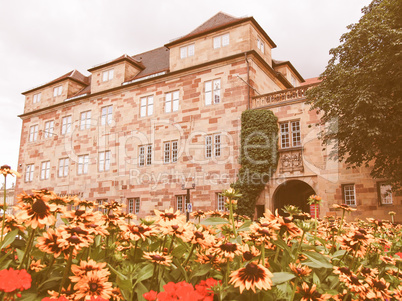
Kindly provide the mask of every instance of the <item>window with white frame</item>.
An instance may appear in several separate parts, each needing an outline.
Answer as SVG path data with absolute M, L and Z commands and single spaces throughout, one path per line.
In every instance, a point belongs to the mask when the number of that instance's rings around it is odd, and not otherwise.
M 356 206 L 356 200 L 355 185 L 353 184 L 345 184 L 347 185 L 343 185 L 343 191 L 344 203 L 347 205 L 352 206 Z
M 77 173 L 78 175 L 87 174 L 88 172 L 89 159 L 89 155 L 85 154 L 87 155 L 82 155 L 78 156 L 78 166 Z
M 26 165 L 25 182 L 32 182 L 33 180 L 34 168 L 34 164 L 28 164 Z
M 69 168 L 69 158 L 62 158 L 60 159 L 59 160 L 59 166 L 58 173 L 58 177 L 66 177 L 68 176 Z
M 220 103 L 220 96 L 221 84 L 220 79 L 214 79 L 216 80 L 206 81 L 205 84 L 205 104 L 208 105 Z
M 101 151 L 103 152 L 99 152 L 98 168 L 99 172 L 108 171 L 110 170 L 110 151 Z
M 139 146 L 139 166 L 151 165 L 152 163 L 152 145 L 142 145 L 144 146 Z
M 61 95 L 62 93 L 62 86 L 57 86 L 59 87 L 55 87 L 53 90 L 53 97 L 56 97 Z
M 380 202 L 382 205 L 389 205 L 393 204 L 392 191 L 392 186 L 388 184 L 382 183 L 378 183 L 378 188 L 379 192 Z
M 280 124 L 281 147 L 281 148 L 285 148 L 296 147 L 301 146 L 301 136 L 300 125 L 300 121 L 296 120 L 298 121 L 292 121 L 281 123 Z
M 127 198 L 127 213 L 129 214 L 133 214 L 134 212 L 134 200 L 133 198 L 129 198 L 128 200 Z
M 257 47 L 263 54 L 264 52 L 264 43 L 261 38 L 258 37 L 257 40 Z
M 219 193 L 217 195 L 217 210 L 220 211 L 225 211 L 225 197 Z
M 196 45 L 192 44 L 180 48 L 180 58 L 183 59 L 189 57 L 194 56 L 195 50 L 195 46 Z
M 181 212 L 185 212 L 186 210 L 186 205 L 187 195 L 177 195 L 176 198 L 176 208 L 174 209 L 181 211 Z
M 111 124 L 110 123 L 112 122 L 113 106 L 111 105 L 109 106 L 103 107 L 101 110 L 101 125 Z
M 179 105 L 179 91 L 173 91 L 175 92 L 170 92 L 165 94 L 165 113 L 169 113 L 171 112 L 178 111 Z
M 104 71 L 103 70 L 102 77 L 102 81 L 104 82 L 112 80 L 114 75 L 114 70 L 112 69 Z
M 177 162 L 178 156 L 178 141 L 170 141 L 168 142 L 164 142 L 164 163 L 172 163 Z
M 98 207 L 98 211 L 104 213 L 102 214 L 106 214 L 107 213 L 107 209 L 102 207 L 102 206 L 106 204 L 108 200 L 106 199 L 98 199 L 97 201 Z
M 64 135 L 65 135 L 71 132 L 71 128 L 72 118 L 71 116 L 67 116 L 62 118 L 62 125 L 61 134 Z
M 34 94 L 33 97 L 33 103 L 39 103 L 41 99 L 41 93 L 36 93 L 38 94 Z
M 53 136 L 54 128 L 54 121 L 47 121 L 49 122 L 45 122 L 44 138 L 49 138 Z
M 29 141 L 32 142 L 37 140 L 38 132 L 38 125 L 34 125 L 30 127 L 29 136 Z
M 215 37 L 214 36 L 213 43 L 213 48 L 215 49 L 227 46 L 229 45 L 229 33 L 222 35 Z
M 128 200 L 128 213 L 131 214 L 138 214 L 140 211 L 140 198 L 131 198 L 129 199 Z
M 144 97 L 140 98 L 140 116 L 142 117 L 149 116 L 153 115 L 154 103 L 154 101 L 153 96 L 146 96 L 148 97 Z
M 213 135 L 209 135 L 205 137 L 205 154 L 206 158 L 219 157 L 220 157 L 221 153 L 221 136 L 220 134 L 217 134 Z
M 134 211 L 136 215 L 137 214 L 140 212 L 140 198 L 135 198 L 135 202 L 134 205 L 135 203 L 135 207 Z
M 45 161 L 41 163 L 41 180 L 44 180 L 49 179 L 50 175 L 50 161 Z
M 85 112 L 81 112 L 80 117 L 80 130 L 89 129 L 91 124 L 91 111 L 83 111 Z

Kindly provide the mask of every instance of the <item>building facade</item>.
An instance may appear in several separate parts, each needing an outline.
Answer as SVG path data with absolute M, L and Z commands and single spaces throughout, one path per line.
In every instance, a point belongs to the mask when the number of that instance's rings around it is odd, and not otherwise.
M 128 212 L 143 216 L 152 214 L 154 208 L 163 209 L 171 207 L 184 212 L 186 188 L 191 187 L 191 200 L 194 210 L 223 210 L 223 199 L 219 193 L 235 181 L 239 167 L 240 115 L 246 109 L 271 109 L 278 117 L 280 130 L 279 165 L 275 175 L 260 197 L 256 210 L 259 215 L 266 209 L 274 210 L 290 202 L 308 210 L 305 204 L 306 195 L 319 194 L 326 200 L 321 209 L 323 215 L 330 211 L 332 204 L 345 202 L 365 209 L 356 216 L 374 215 L 384 219 L 387 211 L 401 204 L 401 199 L 391 194 L 383 198 L 376 189 L 388 190 L 385 186 L 369 178 L 366 170 L 347 170 L 343 164 L 330 161 L 317 140 L 317 128 L 313 127 L 319 117 L 305 102 L 304 92 L 315 82 L 306 82 L 290 62 L 273 60 L 271 51 L 276 45 L 253 17 L 235 18 L 223 13 L 219 13 L 187 35 L 156 49 L 133 56 L 126 55 L 88 69 L 90 75 L 86 76 L 74 70 L 46 84 L 24 92 L 26 98 L 24 112 L 19 116 L 23 122 L 21 137 L 18 171 L 24 176 L 17 181 L 16 193 L 41 188 L 51 189 L 62 195 L 74 195 L 100 203 L 115 200 L 126 204 Z

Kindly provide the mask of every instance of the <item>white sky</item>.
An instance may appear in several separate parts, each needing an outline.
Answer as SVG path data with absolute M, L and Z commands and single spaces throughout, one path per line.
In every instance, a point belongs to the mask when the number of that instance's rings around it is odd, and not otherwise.
M 277 48 L 273 50 L 273 59 L 289 60 L 305 79 L 318 76 L 323 72 L 330 57 L 329 50 L 339 45 L 339 37 L 347 31 L 346 26 L 359 20 L 361 16 L 361 8 L 369 4 L 369 0 L 252 0 L 247 1 L 233 0 L 65 0 L 0 0 L 0 137 L 1 141 L 0 158 L 0 165 L 7 164 L 16 170 L 17 166 L 22 121 L 17 115 L 23 113 L 24 97 L 21 93 L 32 88 L 50 81 L 74 69 L 78 70 L 85 75 L 90 75 L 86 70 L 100 63 L 114 59 L 123 54 L 133 55 L 160 47 L 172 40 L 188 33 L 220 11 L 227 13 L 235 17 L 253 16 L 276 44 Z

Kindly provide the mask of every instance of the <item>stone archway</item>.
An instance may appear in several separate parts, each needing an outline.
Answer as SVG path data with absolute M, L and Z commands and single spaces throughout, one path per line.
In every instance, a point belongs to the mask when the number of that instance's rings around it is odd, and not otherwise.
M 310 207 L 307 203 L 308 196 L 315 194 L 314 189 L 310 185 L 305 182 L 298 180 L 288 180 L 277 187 L 275 191 L 273 196 L 274 204 L 274 210 L 278 209 L 278 211 L 282 216 L 284 213 L 282 210 L 285 205 L 293 205 L 298 207 L 304 212 L 310 213 Z

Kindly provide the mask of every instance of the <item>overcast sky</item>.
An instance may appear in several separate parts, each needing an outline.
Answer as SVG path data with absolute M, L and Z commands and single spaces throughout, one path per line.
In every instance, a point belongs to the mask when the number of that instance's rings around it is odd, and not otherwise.
M 369 4 L 369 0 L 252 0 L 247 1 L 233 0 L 95 0 L 0 0 L 0 102 L 1 106 L 0 131 L 1 142 L 0 165 L 7 164 L 16 170 L 17 166 L 22 121 L 17 115 L 22 114 L 24 106 L 24 96 L 20 93 L 50 81 L 72 70 L 76 69 L 85 75 L 89 75 L 87 70 L 93 66 L 116 58 L 123 54 L 133 55 L 160 47 L 172 40 L 188 33 L 220 11 L 227 13 L 235 17 L 253 16 L 278 47 L 273 50 L 273 59 L 289 60 L 305 79 L 319 76 L 325 68 L 330 57 L 329 50 L 339 45 L 339 37 L 347 31 L 346 26 L 359 20 L 361 16 L 361 8 Z

